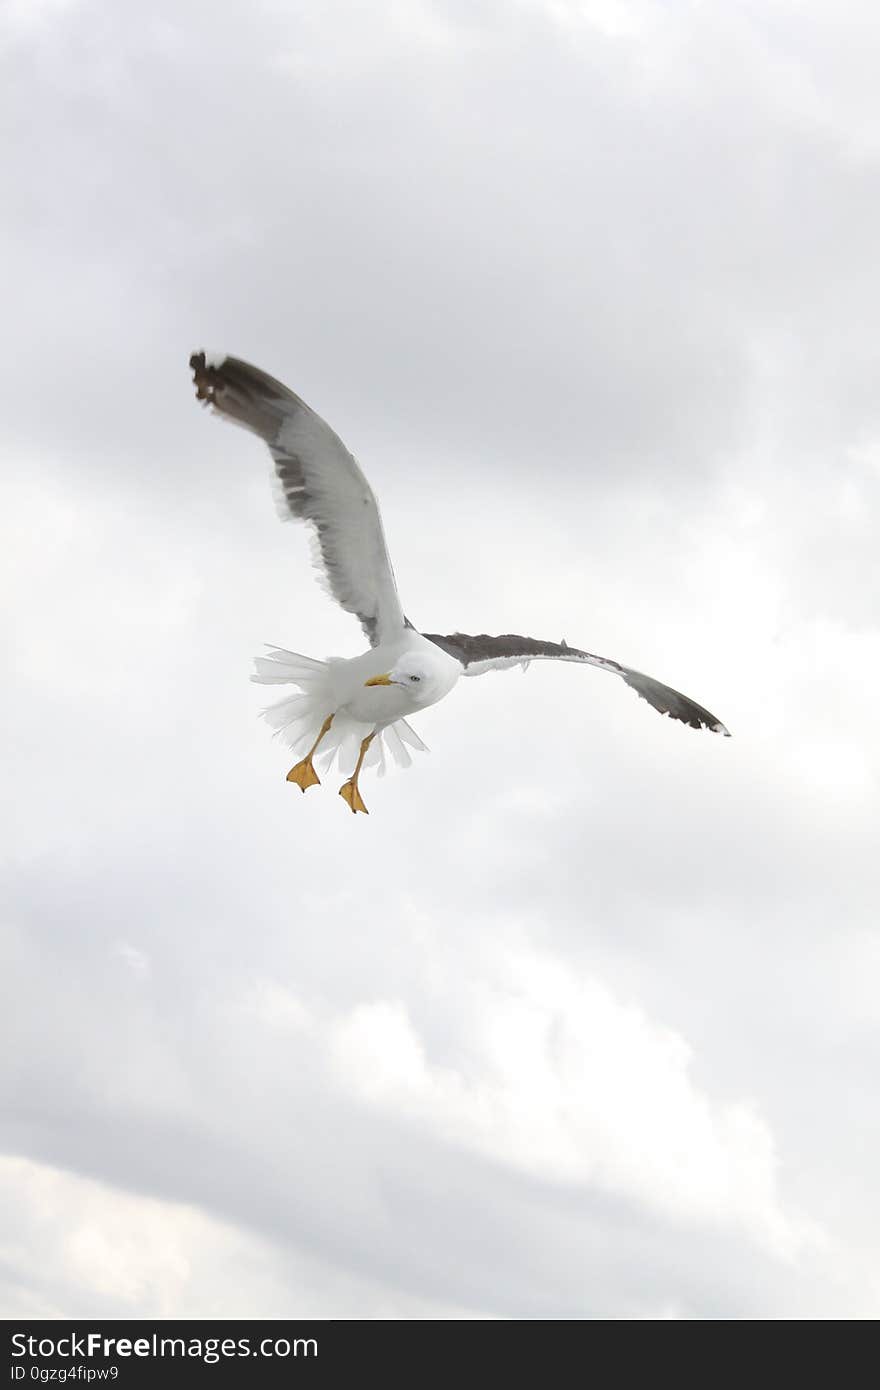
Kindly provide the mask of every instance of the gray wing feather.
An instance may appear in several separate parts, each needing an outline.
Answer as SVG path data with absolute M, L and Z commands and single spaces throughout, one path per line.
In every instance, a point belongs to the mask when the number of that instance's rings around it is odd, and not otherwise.
M 444 636 L 424 633 L 426 638 L 461 662 L 466 676 L 478 676 L 490 670 L 527 665 L 531 660 L 554 659 L 596 666 L 619 676 L 655 709 L 694 728 L 704 727 L 728 737 L 730 732 L 714 715 L 681 693 L 639 672 L 613 661 L 570 646 L 564 641 L 557 643 L 510 634 L 494 637 L 483 634 L 475 636 L 458 633 Z
M 356 614 L 372 646 L 395 637 L 405 625 L 375 496 L 356 462 L 335 433 L 301 399 L 280 382 L 242 360 L 227 356 L 211 364 L 202 351 L 190 357 L 198 399 L 213 407 L 221 415 L 253 432 L 269 445 L 289 515 L 311 522 L 315 529 L 319 559 L 332 595 L 346 611 Z

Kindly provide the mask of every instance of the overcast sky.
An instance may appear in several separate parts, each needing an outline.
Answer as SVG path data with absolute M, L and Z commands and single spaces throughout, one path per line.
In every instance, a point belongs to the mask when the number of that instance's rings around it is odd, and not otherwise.
M 152 4 L 6 0 L 0 21 L 6 195 L 2 250 L 2 554 L 9 675 L 0 689 L 8 745 L 0 1071 L 0 1311 L 8 1315 L 613 1318 L 868 1317 L 880 1314 L 880 929 L 878 925 L 880 378 L 880 22 L 875 4 L 824 0 L 158 0 Z M 601 672 L 547 664 L 468 682 L 413 722 L 432 750 L 409 771 L 363 781 L 370 816 L 351 817 L 330 779 L 306 797 L 283 781 L 290 760 L 256 717 L 268 692 L 247 683 L 251 659 L 269 641 L 320 657 L 361 651 L 360 629 L 313 584 L 306 532 L 276 520 L 262 446 L 196 408 L 186 359 L 200 345 L 241 355 L 287 381 L 341 433 L 377 489 L 406 612 L 427 631 L 517 631 L 587 646 L 682 688 L 728 724 L 730 741 L 672 724 Z

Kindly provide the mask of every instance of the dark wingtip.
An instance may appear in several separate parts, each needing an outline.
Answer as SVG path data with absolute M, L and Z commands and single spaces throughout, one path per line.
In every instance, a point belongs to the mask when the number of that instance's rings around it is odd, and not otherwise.
M 727 738 L 731 737 L 730 732 L 723 723 L 719 720 L 713 718 L 709 720 L 703 719 L 699 720 L 690 721 L 690 727 L 701 729 L 707 729 L 711 732 L 715 733 Z
M 193 379 L 196 389 L 195 393 L 198 400 L 207 404 L 213 403 L 216 372 L 214 367 L 208 365 L 205 350 L 192 353 L 189 359 L 189 365 L 193 373 Z
M 706 729 L 711 732 L 715 733 L 727 738 L 731 737 L 730 731 L 726 727 L 721 721 L 713 719 L 707 719 L 697 718 L 692 720 L 686 721 L 690 727 L 700 730 Z

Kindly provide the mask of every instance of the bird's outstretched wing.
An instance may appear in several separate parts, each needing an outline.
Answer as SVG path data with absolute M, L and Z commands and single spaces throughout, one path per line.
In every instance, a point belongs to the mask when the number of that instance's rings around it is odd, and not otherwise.
M 486 635 L 473 636 L 457 633 L 445 636 L 425 633 L 425 637 L 461 662 L 466 676 L 477 676 L 491 670 L 527 665 L 531 660 L 554 659 L 592 665 L 616 674 L 657 710 L 694 728 L 704 727 L 729 737 L 729 731 L 714 715 L 687 697 L 649 677 L 613 661 L 570 646 L 566 642 L 556 643 L 509 634 L 495 637 Z
M 200 351 L 190 357 L 198 399 L 213 407 L 220 415 L 252 431 L 266 442 L 271 452 L 287 509 L 292 516 L 312 522 L 316 532 L 319 560 L 332 595 L 345 610 L 356 615 L 373 647 L 400 634 L 405 622 L 398 596 L 376 499 L 357 463 L 331 428 L 286 386 L 240 359 L 227 356 L 211 361 Z

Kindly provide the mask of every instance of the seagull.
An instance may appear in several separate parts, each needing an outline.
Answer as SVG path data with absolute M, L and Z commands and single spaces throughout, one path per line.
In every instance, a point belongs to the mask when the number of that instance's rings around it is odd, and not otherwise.
M 340 769 L 354 759 L 353 772 L 338 790 L 353 813 L 368 812 L 358 786 L 363 767 L 375 765 L 382 776 L 387 752 L 398 765 L 411 765 L 410 749 L 426 749 L 406 718 L 447 697 L 460 679 L 549 659 L 593 666 L 615 674 L 659 712 L 685 724 L 729 736 L 728 730 L 714 715 L 684 695 L 635 670 L 567 644 L 508 634 L 500 636 L 420 633 L 405 615 L 397 590 L 376 498 L 359 465 L 333 430 L 288 387 L 242 359 L 196 352 L 190 358 L 197 399 L 226 419 L 247 429 L 266 443 L 274 461 L 281 515 L 311 522 L 314 534 L 314 559 L 333 598 L 358 619 L 370 646 L 362 655 L 321 661 L 276 647 L 255 661 L 253 680 L 266 685 L 292 685 L 298 690 L 263 711 L 267 722 L 300 757 L 286 777 L 304 791 L 321 783 L 313 763 L 318 754 L 323 771 L 338 756 Z

